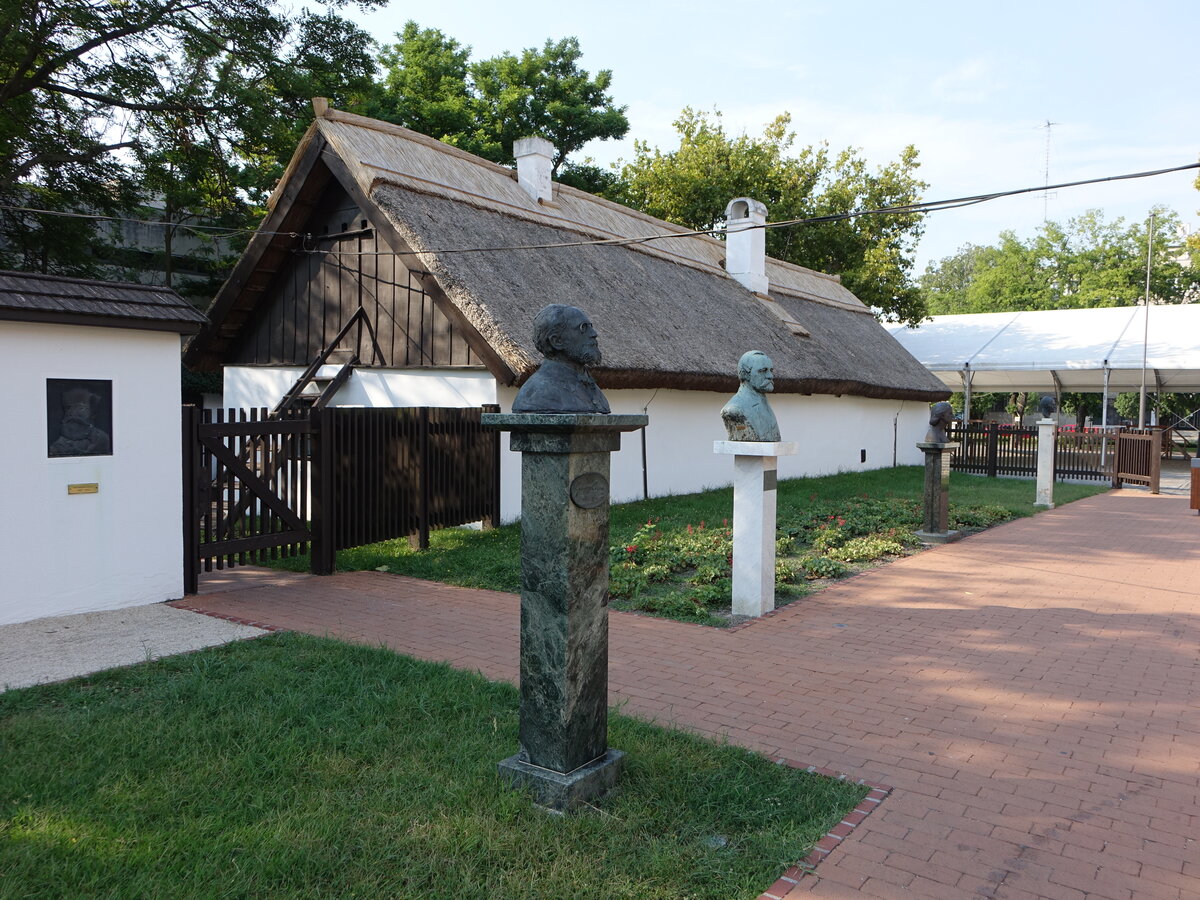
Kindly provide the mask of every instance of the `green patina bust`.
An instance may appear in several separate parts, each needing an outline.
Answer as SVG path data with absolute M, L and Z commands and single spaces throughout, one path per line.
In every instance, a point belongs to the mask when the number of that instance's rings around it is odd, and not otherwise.
M 551 304 L 542 309 L 534 318 L 534 344 L 546 359 L 520 389 L 512 406 L 513 413 L 610 413 L 609 403 L 588 371 L 588 366 L 600 364 L 601 359 L 597 333 L 587 314 L 575 307 L 561 304 Z
M 773 390 L 774 369 L 772 360 L 760 351 L 750 351 L 742 355 L 738 365 L 738 375 L 741 383 L 737 392 L 722 409 L 721 414 L 730 441 L 777 442 L 781 440 L 777 421 L 765 395 Z

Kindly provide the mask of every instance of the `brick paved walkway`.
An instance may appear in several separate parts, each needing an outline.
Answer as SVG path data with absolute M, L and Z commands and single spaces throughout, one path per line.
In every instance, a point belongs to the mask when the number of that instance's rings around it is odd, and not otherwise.
M 1200 521 L 1183 499 L 1126 490 L 1080 501 L 857 576 L 733 632 L 616 613 L 611 620 L 610 699 L 634 714 L 670 722 L 761 750 L 895 787 L 891 797 L 787 896 L 945 898 L 1192 898 L 1200 895 L 1200 543 Z M 266 624 L 374 643 L 513 681 L 517 677 L 518 601 L 513 595 L 455 588 L 377 573 L 352 573 L 191 597 L 181 604 Z

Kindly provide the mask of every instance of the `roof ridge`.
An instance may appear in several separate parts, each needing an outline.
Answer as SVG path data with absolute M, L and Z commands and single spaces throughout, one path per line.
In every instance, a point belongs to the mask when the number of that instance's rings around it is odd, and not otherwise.
M 378 132 L 401 138 L 464 161 L 517 182 L 516 169 L 483 158 L 435 138 L 402 126 L 330 107 L 317 118 Z M 720 240 L 708 234 L 696 234 L 697 231 L 555 180 L 553 191 L 619 214 L 631 220 L 643 222 L 680 239 L 694 239 L 722 244 Z M 398 177 L 418 181 L 460 194 L 467 194 L 521 213 L 532 222 L 543 218 L 556 222 L 567 222 L 576 230 L 587 230 L 623 238 L 629 237 L 601 229 L 573 218 L 555 215 L 550 209 L 539 205 L 535 210 L 518 207 L 494 197 L 484 197 L 444 183 L 423 178 L 360 159 L 357 164 Z M 789 270 L 818 277 L 842 285 L 840 277 L 776 258 L 767 256 L 766 262 Z M 701 260 L 668 251 L 662 251 L 674 258 L 694 261 L 707 269 L 711 266 Z M 394 183 L 390 179 L 380 178 L 376 181 Z
M 59 275 L 44 273 L 25 272 L 14 270 L 0 270 L 0 278 L 11 277 L 59 283 L 81 284 L 103 286 L 175 294 L 174 290 L 170 287 L 158 285 L 149 285 L 136 282 L 127 282 L 85 278 L 74 276 Z

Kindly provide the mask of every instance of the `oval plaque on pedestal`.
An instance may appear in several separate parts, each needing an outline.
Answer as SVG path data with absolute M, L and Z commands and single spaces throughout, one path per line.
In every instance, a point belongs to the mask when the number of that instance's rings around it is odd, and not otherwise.
M 570 496 L 573 503 L 577 506 L 584 509 L 593 509 L 599 507 L 607 501 L 609 496 L 609 487 L 608 480 L 602 475 L 598 473 L 585 473 L 575 478 L 570 485 Z

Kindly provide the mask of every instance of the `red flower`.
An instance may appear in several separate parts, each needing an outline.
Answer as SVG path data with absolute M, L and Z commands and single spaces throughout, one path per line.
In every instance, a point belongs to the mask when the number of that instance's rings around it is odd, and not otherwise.
M 692 535 L 693 531 L 693 526 L 689 523 L 686 527 L 687 533 Z
M 625 547 L 626 552 L 631 554 L 635 553 L 637 549 L 637 545 L 630 545 Z
M 843 518 L 839 517 L 837 521 L 839 526 L 843 526 L 846 524 L 846 520 Z

